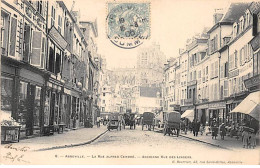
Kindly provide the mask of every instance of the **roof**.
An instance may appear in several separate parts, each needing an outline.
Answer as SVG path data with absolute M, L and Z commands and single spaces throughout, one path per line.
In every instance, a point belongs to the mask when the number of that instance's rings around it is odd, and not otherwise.
M 250 7 L 248 6 L 252 3 L 232 3 L 229 8 L 225 15 L 224 16 L 221 20 L 220 22 L 229 22 L 233 23 L 237 21 L 242 16 L 246 10 L 247 9 Z
M 157 97 L 157 93 L 159 92 L 161 97 L 161 88 L 159 87 L 140 87 L 140 96 L 143 97 Z
M 245 3 L 239 2 L 241 3 L 231 3 L 231 4 L 227 10 L 227 12 L 223 15 L 222 19 L 211 28 L 208 32 L 209 33 L 210 33 L 217 28 L 220 24 L 224 24 L 231 25 L 238 20 L 239 20 L 239 19 L 249 7 L 251 3 Z

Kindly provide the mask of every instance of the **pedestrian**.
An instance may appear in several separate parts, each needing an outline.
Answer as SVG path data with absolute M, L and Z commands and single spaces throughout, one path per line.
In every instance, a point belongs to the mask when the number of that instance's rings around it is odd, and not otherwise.
M 222 140 L 224 140 L 224 136 L 226 136 L 226 130 L 225 125 L 226 124 L 222 123 L 219 129 L 220 129 L 220 135 Z
M 212 139 L 215 138 L 215 140 L 218 134 L 218 128 L 216 123 L 213 123 L 212 130 Z
M 199 123 L 196 119 L 195 128 L 195 136 L 198 136 L 198 132 L 200 131 L 200 121 Z
M 242 136 L 243 148 L 248 148 L 249 134 L 248 130 L 249 128 L 245 126 L 243 129 Z
M 98 129 L 100 126 L 101 118 L 99 117 L 97 117 L 97 125 Z
M 193 134 L 195 137 L 196 132 L 195 131 L 195 120 L 193 120 L 191 124 Z

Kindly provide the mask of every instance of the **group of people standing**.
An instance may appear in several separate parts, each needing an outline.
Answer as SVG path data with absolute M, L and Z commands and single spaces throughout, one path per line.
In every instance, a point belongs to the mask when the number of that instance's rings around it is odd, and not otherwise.
M 211 134 L 212 138 L 213 139 L 217 139 L 219 133 L 221 140 L 225 140 L 224 139 L 227 134 L 231 137 L 236 136 L 237 139 L 242 138 L 243 146 L 245 148 L 255 148 L 256 146 L 256 135 L 259 129 L 259 121 L 256 120 L 252 118 L 247 120 L 243 120 L 240 124 L 234 123 L 236 122 L 228 123 L 221 123 L 219 126 L 219 122 L 214 117 L 210 123 L 210 125 L 207 121 L 206 124 L 203 124 L 196 119 L 195 118 L 192 122 L 186 121 L 188 120 L 183 120 L 181 126 L 182 124 L 182 129 L 186 135 L 188 130 L 189 130 L 194 133 L 193 134 L 196 138 L 200 132 L 202 136 L 204 132 L 207 135 Z

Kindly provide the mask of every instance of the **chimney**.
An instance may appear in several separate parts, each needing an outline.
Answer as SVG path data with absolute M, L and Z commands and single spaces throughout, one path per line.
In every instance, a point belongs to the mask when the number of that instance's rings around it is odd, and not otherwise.
M 219 22 L 222 18 L 224 14 L 223 13 L 223 9 L 215 9 L 215 13 L 213 15 L 213 23 L 214 25 Z

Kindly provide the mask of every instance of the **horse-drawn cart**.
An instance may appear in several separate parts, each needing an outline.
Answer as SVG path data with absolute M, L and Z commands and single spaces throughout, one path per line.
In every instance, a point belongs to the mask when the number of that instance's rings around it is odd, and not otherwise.
M 135 129 L 136 127 L 136 120 L 135 113 L 126 113 L 123 115 L 124 123 L 124 129 L 126 125 L 127 126 L 130 126 L 130 129 L 133 129 L 131 128 Z
M 155 127 L 154 123 L 154 119 L 155 117 L 154 113 L 150 112 L 144 112 L 142 116 L 142 129 L 143 131 L 145 124 L 148 128 L 148 130 L 151 130 L 152 127 L 154 131 L 154 125 Z
M 166 112 L 164 116 L 164 128 L 163 132 L 165 136 L 167 134 L 170 135 L 176 134 L 178 138 L 180 131 L 180 124 L 181 114 L 179 112 L 175 111 L 172 112 Z
M 111 129 L 114 129 L 121 130 L 122 122 L 121 117 L 119 113 L 114 113 L 110 114 L 110 115 L 108 119 L 109 119 L 107 126 L 107 128 L 110 132 Z

